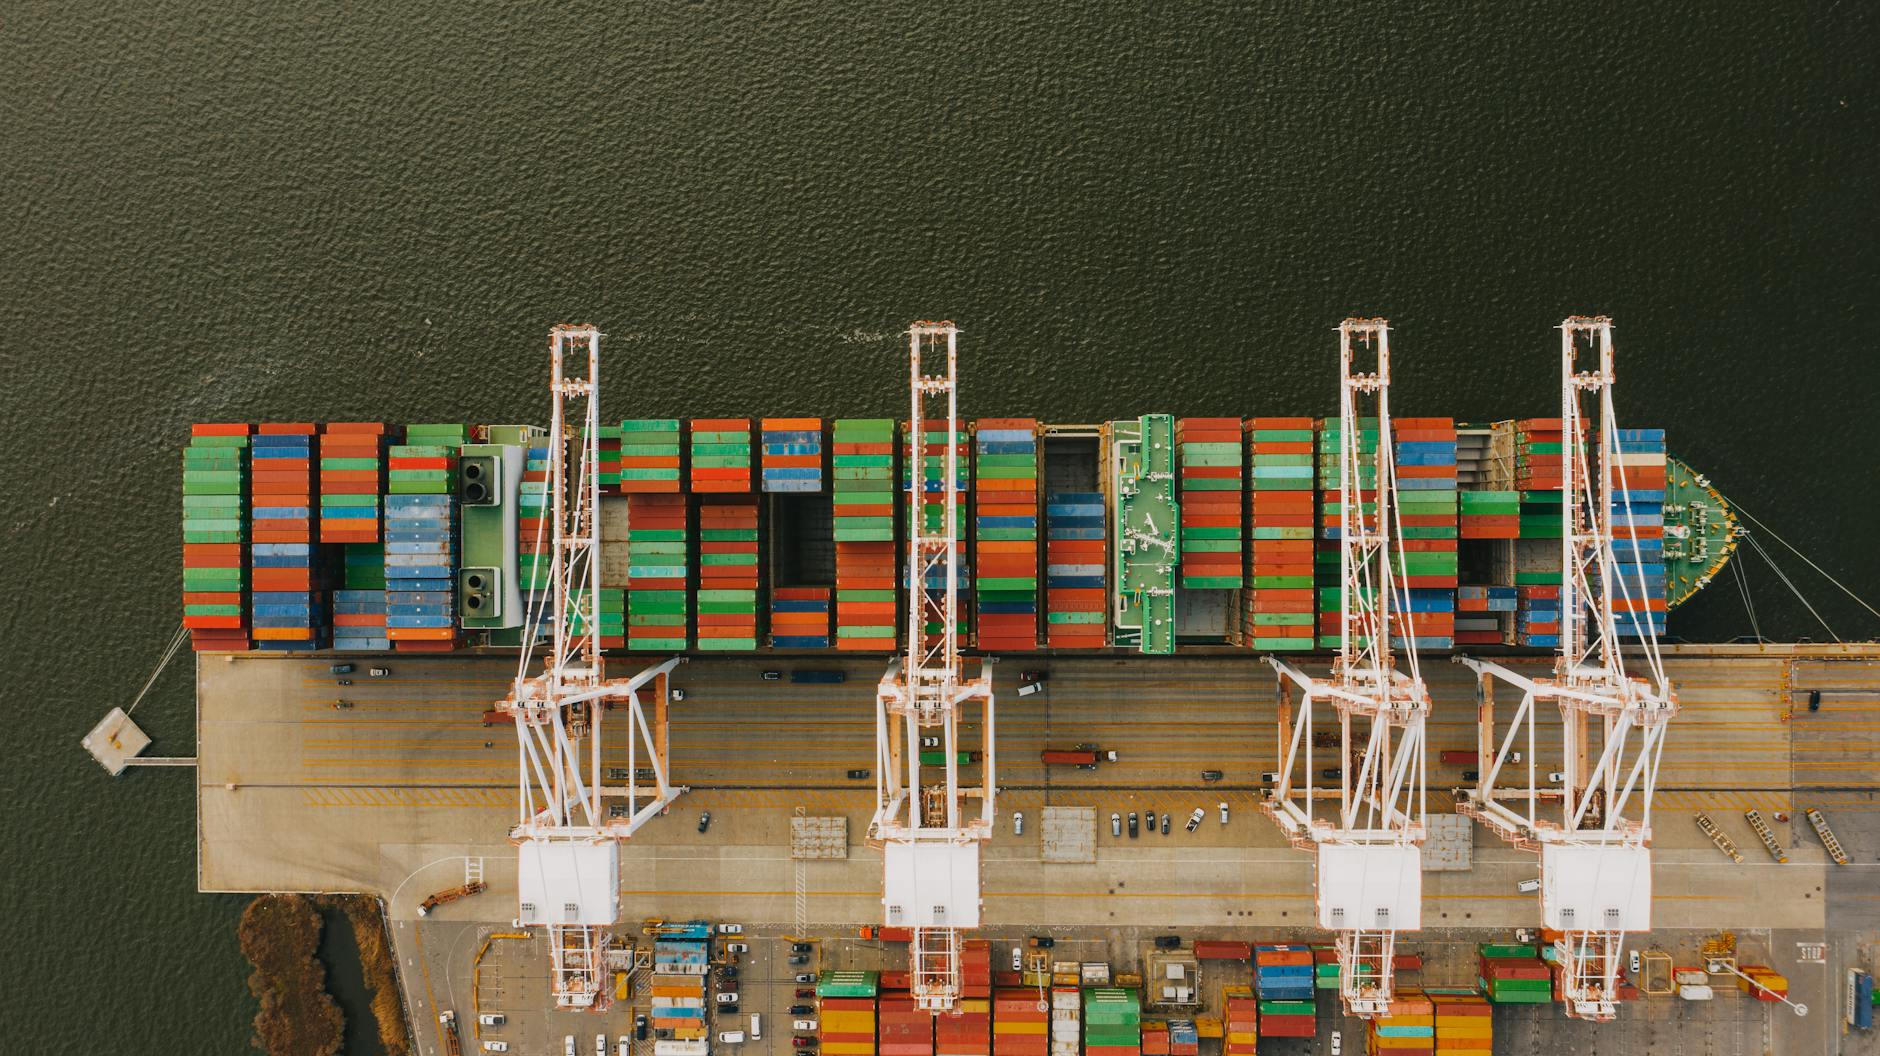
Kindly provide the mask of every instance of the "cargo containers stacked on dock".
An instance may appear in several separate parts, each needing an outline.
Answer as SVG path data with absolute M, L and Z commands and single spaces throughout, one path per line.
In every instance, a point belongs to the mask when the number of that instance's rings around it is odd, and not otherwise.
M 1387 1013 L 1366 1021 L 1367 1056 L 1394 1056 L 1401 1054 L 1430 1053 L 1436 1050 L 1435 1006 L 1427 995 L 1416 989 L 1399 988 L 1394 992 Z
M 699 526 L 699 585 L 696 610 L 697 648 L 711 651 L 749 651 L 757 648 L 758 536 L 758 508 L 755 496 L 701 497 L 698 508 Z
M 1478 985 L 1492 1004 L 1547 1004 L 1553 999 L 1549 968 L 1536 947 L 1529 944 L 1481 944 L 1478 948 Z
M 1390 526 L 1402 556 L 1392 560 L 1408 611 L 1393 621 L 1393 647 L 1425 651 L 1447 650 L 1454 648 L 1458 573 L 1457 433 L 1453 418 L 1400 418 L 1392 424 L 1393 456 L 1396 475 L 1397 524 Z M 1406 640 L 1400 629 L 1407 623 L 1410 633 Z
M 840 419 L 834 424 L 833 445 L 834 536 L 836 552 L 836 645 L 839 650 L 890 652 L 896 647 L 898 628 L 896 546 L 895 423 L 888 419 Z
M 1184 589 L 1238 589 L 1244 585 L 1244 542 L 1242 526 L 1243 453 L 1241 420 L 1237 418 L 1182 418 L 1176 424 L 1176 439 L 1180 451 L 1181 551 L 1180 584 Z
M 842 970 L 822 972 L 816 989 L 819 1001 L 818 1036 L 820 1051 L 828 1056 L 874 1056 L 877 1051 L 877 997 L 879 986 L 877 973 L 868 971 Z M 931 1035 L 931 1015 L 920 1013 L 928 1021 L 927 1030 Z
M 969 998 L 989 998 L 991 993 L 992 973 L 990 940 L 977 939 L 965 941 L 961 946 L 962 996 Z M 981 1011 L 989 1011 L 989 1006 Z
M 1335 649 L 1339 647 L 1342 628 L 1342 616 L 1340 592 L 1340 542 L 1342 534 L 1341 420 L 1324 418 L 1320 423 L 1317 444 L 1317 476 L 1321 497 L 1319 519 L 1319 543 L 1315 552 L 1315 577 L 1319 592 L 1318 617 L 1318 644 L 1320 648 Z M 1378 441 L 1378 427 L 1376 418 L 1359 419 L 1359 475 L 1360 509 L 1355 513 L 1367 521 L 1375 520 L 1377 510 L 1375 500 L 1377 483 L 1375 457 Z
M 752 465 L 751 420 L 747 418 L 707 418 L 690 420 L 690 491 L 701 494 L 746 493 L 753 490 Z
M 1256 1056 L 1259 1033 L 1258 1026 L 1259 1003 L 1252 989 L 1246 986 L 1233 985 L 1222 988 L 1223 1056 Z
M 766 493 L 820 493 L 823 489 L 823 445 L 822 422 L 821 418 L 763 418 L 761 422 L 761 490 Z
M 1036 990 L 1008 988 L 1001 988 L 995 992 L 993 999 L 992 1032 L 992 1056 L 1048 1056 L 1049 1042 L 1049 1009 L 1040 1007 L 1040 996 Z
M 1084 1056 L 1139 1056 L 1141 1049 L 1141 1007 L 1138 991 L 1132 988 L 1108 987 L 1092 987 L 1084 989 L 1083 1000 Z
M 331 616 L 313 544 L 315 494 L 315 426 L 310 423 L 266 423 L 250 438 L 251 586 L 252 609 L 251 632 L 257 648 L 268 650 L 318 649 L 328 645 L 327 625 Z
M 919 1006 L 906 990 L 883 990 L 877 1004 L 878 1053 L 882 1056 L 934 1056 L 937 1017 Z
M 686 649 L 688 642 L 689 533 L 688 500 L 684 495 L 629 493 L 627 501 L 629 567 L 627 586 L 627 649 L 646 651 L 670 651 Z
M 923 531 L 937 532 L 943 530 L 946 514 L 946 429 L 927 429 L 916 458 L 913 439 L 908 435 L 911 423 L 901 423 L 902 444 L 901 492 L 919 494 L 920 502 L 911 505 L 909 517 L 918 517 Z M 971 487 L 971 448 L 962 429 L 954 451 L 956 457 L 954 523 L 957 603 L 955 629 L 962 643 L 970 643 L 968 617 L 972 610 L 972 580 L 968 546 L 967 512 Z M 930 596 L 935 614 L 944 606 L 945 578 L 937 573 L 928 575 L 924 588 Z M 944 631 L 940 618 L 931 616 L 923 622 L 923 632 L 932 640 Z M 902 587 L 909 592 L 909 605 L 916 605 L 918 585 L 907 581 L 904 574 Z M 911 541 L 915 530 L 911 522 L 907 534 Z
M 387 588 L 387 637 L 396 651 L 450 651 L 456 645 L 455 582 L 457 563 L 456 471 L 458 449 L 468 436 L 463 425 L 413 425 L 406 428 L 404 444 L 389 448 L 385 530 L 385 569 Z
M 1169 1027 L 1165 1020 L 1145 1020 L 1141 1023 L 1141 1033 L 1140 1050 L 1141 1056 L 1170 1056 Z
M 1616 436 L 1616 465 L 1611 472 L 1612 503 L 1611 516 L 1614 539 L 1615 576 L 1620 582 L 1613 589 L 1617 631 L 1621 637 L 1663 636 L 1666 610 L 1666 570 L 1664 562 L 1664 506 L 1667 483 L 1667 461 L 1664 429 L 1619 429 Z
M 1312 418 L 1249 418 L 1244 428 L 1248 464 L 1247 517 L 1249 541 L 1246 556 L 1245 588 L 1236 607 L 1235 642 L 1263 652 L 1309 650 L 1315 647 L 1314 549 L 1315 521 L 1314 472 L 1315 434 Z
M 1773 1002 L 1788 997 L 1789 980 L 1768 966 L 1758 965 L 1744 965 L 1739 969 L 1748 979 L 1736 978 L 1740 990 L 1759 1000 Z
M 706 1002 L 707 974 L 709 969 L 707 943 L 699 940 L 659 937 L 654 940 L 654 972 L 651 983 L 650 1024 L 655 1031 L 670 1031 L 672 1040 L 683 1042 L 703 1042 L 707 1040 Z
M 627 494 L 675 494 L 681 492 L 681 423 L 675 419 L 624 420 L 621 425 L 620 472 L 620 492 Z
M 189 630 L 192 650 L 246 650 L 249 646 L 247 529 L 244 508 L 248 492 L 248 450 L 250 426 L 240 423 L 205 423 L 192 425 L 190 444 L 183 450 L 183 626 Z
M 1100 493 L 1062 492 L 1048 496 L 1046 508 L 1047 540 L 1047 645 L 1054 649 L 1097 649 L 1107 645 L 1106 616 L 1109 598 L 1105 588 L 1106 543 L 1104 499 Z
M 1471 992 L 1432 991 L 1427 995 L 1433 1006 L 1435 1031 L 1435 1052 L 1444 1056 L 1492 1056 L 1493 1019 L 1491 1005 L 1478 994 Z
M 973 564 L 978 576 L 975 598 L 977 604 L 976 645 L 985 652 L 1035 651 L 1038 641 L 1038 519 L 1039 507 L 1037 423 L 1034 419 L 979 419 L 975 431 L 974 551 Z
M 1254 951 L 1255 983 L 1259 998 L 1259 1030 L 1263 1037 L 1311 1037 L 1316 1033 L 1313 955 L 1309 946 L 1295 945 L 1258 945 Z
M 1197 1056 L 1199 1047 L 1199 1035 L 1196 1022 L 1191 1019 L 1177 1019 L 1168 1021 L 1168 1046 L 1169 1056 Z

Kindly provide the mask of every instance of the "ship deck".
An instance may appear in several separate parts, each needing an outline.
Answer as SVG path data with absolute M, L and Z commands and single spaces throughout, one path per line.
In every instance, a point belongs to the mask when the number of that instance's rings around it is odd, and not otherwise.
M 1141 924 L 1207 934 L 1304 927 L 1312 921 L 1311 857 L 1286 845 L 1258 808 L 1258 775 L 1276 755 L 1272 675 L 1256 658 L 1036 657 L 998 664 L 998 822 L 984 861 L 986 929 L 1114 929 Z M 392 676 L 338 688 L 326 657 L 213 653 L 198 659 L 199 886 L 206 891 L 366 891 L 385 897 L 402 944 L 412 940 L 418 900 L 462 881 L 465 856 L 482 859 L 489 892 L 440 909 L 424 928 L 506 923 L 514 914 L 515 739 L 510 728 L 479 723 L 514 675 L 514 657 L 397 655 L 383 660 Z M 1655 933 L 1731 928 L 1764 935 L 1880 927 L 1870 848 L 1879 829 L 1880 648 L 1872 647 L 1674 647 L 1667 658 L 1683 707 L 1665 750 L 1655 822 Z M 873 764 L 873 695 L 881 658 L 695 659 L 674 674 L 688 699 L 672 708 L 672 773 L 693 789 L 623 849 L 622 918 L 713 919 L 836 930 L 879 920 L 880 855 L 864 843 L 873 783 L 846 779 L 847 769 Z M 1535 900 L 1515 887 L 1536 872 L 1535 858 L 1475 829 L 1472 869 L 1426 874 L 1425 929 L 1506 929 L 1535 923 Z M 1436 705 L 1429 732 L 1433 813 L 1450 809 L 1462 768 L 1435 766 L 1438 751 L 1474 748 L 1474 686 L 1466 669 L 1432 657 L 1423 665 Z M 1811 833 L 1775 823 L 1791 861 L 1775 864 L 1742 821 L 1743 809 L 1797 813 L 1809 805 L 1823 808 L 1861 864 L 1836 869 Z M 1094 861 L 1041 862 L 1041 806 L 1092 806 L 1097 818 Z M 847 859 L 793 862 L 788 819 L 799 813 L 848 819 Z M 1120 759 L 1093 772 L 1041 767 L 1039 751 L 1084 742 L 1115 750 Z M 1107 814 L 1143 810 L 1175 815 L 1171 835 L 1111 838 Z M 842 667 L 849 680 L 833 687 L 761 680 L 763 668 Z M 1734 837 L 1745 861 L 1731 864 L 1692 823 L 1705 810 Z M 1051 670 L 1048 692 L 1022 699 L 1013 692 L 1020 667 Z M 1198 833 L 1185 834 L 1181 823 L 1195 806 L 1208 812 Z M 624 739 L 608 745 L 608 762 L 628 766 Z M 1825 689 L 1820 712 L 1807 711 L 1808 690 Z M 1026 813 L 1025 835 L 1012 834 L 1011 812 Z M 1203 784 L 1205 769 L 1226 770 L 1228 781 Z M 695 831 L 703 810 L 714 815 L 709 833 Z M 1226 826 L 1214 806 L 1229 803 Z

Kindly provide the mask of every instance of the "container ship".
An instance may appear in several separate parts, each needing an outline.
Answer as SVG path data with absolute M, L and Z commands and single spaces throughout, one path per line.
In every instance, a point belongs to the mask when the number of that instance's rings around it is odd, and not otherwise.
M 957 629 L 962 645 L 981 654 L 1307 652 L 1338 647 L 1339 418 L 1150 415 L 1095 424 L 1055 424 L 1032 418 L 961 419 L 952 507 L 963 566 Z M 195 424 L 183 452 L 183 620 L 196 650 L 435 652 L 518 647 L 545 630 L 532 614 L 550 593 L 548 431 L 527 425 L 265 422 Z M 588 449 L 599 451 L 601 562 L 599 608 L 580 600 L 573 622 L 598 617 L 603 648 L 618 653 L 893 653 L 913 592 L 945 585 L 909 582 L 905 550 L 912 516 L 937 524 L 947 513 L 943 427 L 914 438 L 896 418 L 641 418 L 601 426 Z M 1562 427 L 1559 419 L 1523 418 L 1484 423 L 1395 417 L 1390 433 L 1397 474 L 1399 649 L 1556 649 L 1562 574 Z M 1737 525 L 1728 504 L 1702 474 L 1668 455 L 1664 430 L 1619 430 L 1613 498 L 1618 573 L 1632 586 L 1617 626 L 1621 636 L 1664 635 L 1666 614 L 1711 581 L 1733 553 Z M 1359 421 L 1372 450 L 1376 422 Z

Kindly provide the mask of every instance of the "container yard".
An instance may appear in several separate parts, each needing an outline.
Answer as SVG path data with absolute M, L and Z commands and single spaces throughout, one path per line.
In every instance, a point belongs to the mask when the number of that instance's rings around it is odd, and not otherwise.
M 1618 425 L 1595 379 L 1561 416 L 1474 421 L 1390 414 L 1387 324 L 1345 321 L 1342 413 L 1185 417 L 1175 408 L 1092 424 L 961 416 L 956 329 L 942 322 L 910 327 L 913 380 L 906 416 L 599 419 L 597 385 L 568 382 L 598 362 L 598 331 L 556 328 L 553 424 L 201 423 L 182 442 L 184 624 L 197 659 L 199 879 L 203 890 L 371 891 L 386 900 L 420 1052 L 585 1050 L 664 1056 L 768 1052 L 838 1056 L 1233 1056 L 1297 1052 L 1568 1053 L 1619 1030 L 1659 1042 L 1691 1035 L 1716 1052 L 1833 1052 L 1822 1008 L 1871 1022 L 1871 985 L 1824 986 L 1860 954 L 1833 941 L 1857 862 L 1816 805 L 1827 800 L 1866 844 L 1880 829 L 1857 787 L 1794 769 L 1837 730 L 1813 724 L 1823 677 L 1854 701 L 1880 696 L 1880 652 L 1869 646 L 1677 645 L 1669 615 L 1726 569 L 1740 538 L 1731 505 L 1700 471 L 1672 458 L 1665 430 Z M 1732 810 L 1769 855 L 1718 857 Z M 1570 319 L 1562 333 L 1610 357 L 1605 320 Z M 1589 739 L 1592 716 L 1631 716 Z

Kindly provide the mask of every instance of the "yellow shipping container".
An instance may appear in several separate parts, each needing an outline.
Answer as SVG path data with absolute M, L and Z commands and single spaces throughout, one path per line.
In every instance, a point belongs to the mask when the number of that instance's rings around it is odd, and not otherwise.
M 1238 1045 L 1243 1044 L 1251 1046 L 1257 1043 L 1258 1037 L 1257 1032 L 1229 1032 L 1226 1036 L 1226 1042 L 1231 1045 Z
M 1479 1038 L 1484 1039 L 1492 1037 L 1493 1020 L 1488 1017 L 1472 1017 L 1466 1022 L 1445 1021 L 1436 1026 L 1436 1036 L 1440 1039 L 1450 1038 L 1467 1039 Z
M 876 1017 L 873 1012 L 861 1010 L 832 1010 L 824 1009 L 821 1014 L 822 1032 L 834 1034 L 874 1034 L 876 1027 Z
M 995 1022 L 994 1035 L 1042 1035 L 1048 1033 L 1048 1022 L 1040 1020 L 1031 1022 L 1017 1021 L 1013 1022 L 1003 1021 Z
M 873 1042 L 824 1042 L 821 1051 L 832 1056 L 873 1056 L 876 1050 Z

